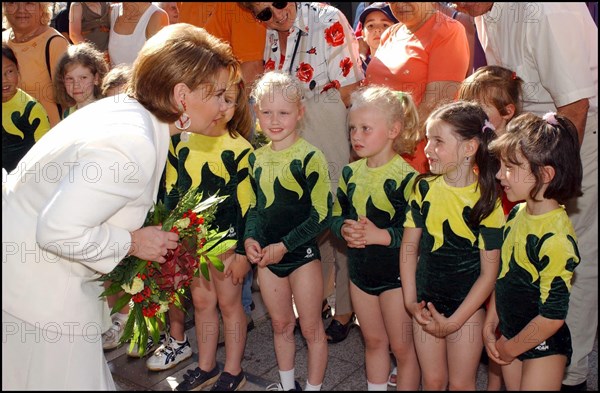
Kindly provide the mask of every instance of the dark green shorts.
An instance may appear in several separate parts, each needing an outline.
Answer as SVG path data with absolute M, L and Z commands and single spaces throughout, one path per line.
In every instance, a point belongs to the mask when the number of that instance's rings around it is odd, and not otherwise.
M 525 352 L 517 357 L 520 361 L 538 358 L 559 354 L 567 356 L 567 367 L 570 363 L 572 352 L 572 348 L 570 332 L 565 322 L 555 334 L 535 347 Z
M 314 260 L 321 258 L 319 249 L 316 243 L 301 246 L 292 251 L 287 252 L 279 263 L 267 266 L 269 270 L 279 277 L 283 278 L 289 276 L 294 271 L 300 267 Z
M 368 246 L 364 249 L 348 248 L 348 261 L 349 275 L 351 282 L 364 292 L 371 295 L 378 296 L 385 291 L 402 287 L 399 275 L 399 249 L 380 246 Z

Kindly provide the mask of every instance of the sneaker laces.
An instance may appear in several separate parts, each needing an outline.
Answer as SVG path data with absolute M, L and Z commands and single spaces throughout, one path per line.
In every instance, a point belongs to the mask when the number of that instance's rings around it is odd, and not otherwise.
M 162 344 L 155 352 L 155 356 L 160 356 L 165 353 L 168 359 L 171 359 L 178 355 L 182 353 L 183 348 L 185 348 L 187 341 L 187 337 L 184 337 L 183 343 L 178 342 L 173 338 L 169 336 L 169 341 Z
M 156 349 L 155 354 L 157 356 L 159 356 L 164 353 L 170 353 L 175 351 L 175 349 L 171 346 L 175 344 L 175 340 L 171 338 L 169 338 L 168 342 L 165 342 Z

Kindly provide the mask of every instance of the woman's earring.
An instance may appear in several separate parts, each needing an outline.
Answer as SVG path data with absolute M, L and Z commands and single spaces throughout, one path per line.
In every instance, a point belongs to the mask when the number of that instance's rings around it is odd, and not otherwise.
M 181 104 L 179 110 L 183 111 L 179 119 L 175 122 L 175 126 L 178 130 L 183 131 L 187 130 L 191 125 L 191 118 L 187 115 L 186 110 L 186 105 L 184 101 L 181 101 Z

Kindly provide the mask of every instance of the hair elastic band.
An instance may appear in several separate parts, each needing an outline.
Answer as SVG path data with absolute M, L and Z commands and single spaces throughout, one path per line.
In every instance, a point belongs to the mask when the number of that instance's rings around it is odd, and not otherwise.
M 557 126 L 559 125 L 558 121 L 555 116 L 556 116 L 556 113 L 554 112 L 548 112 L 543 116 L 543 120 L 544 120 L 549 124 L 554 125 L 552 126 Z
M 493 131 L 495 131 L 495 128 L 493 124 L 487 119 L 486 119 L 482 128 L 482 133 L 484 133 L 486 128 L 488 128 L 492 130 Z

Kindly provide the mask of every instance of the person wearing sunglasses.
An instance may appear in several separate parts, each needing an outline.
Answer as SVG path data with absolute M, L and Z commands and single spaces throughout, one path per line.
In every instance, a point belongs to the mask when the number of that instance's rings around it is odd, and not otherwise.
M 249 10 L 257 21 L 267 28 L 264 57 L 266 71 L 279 70 L 295 77 L 303 88 L 305 113 L 301 128 L 303 138 L 323 152 L 329 164 L 331 190 L 335 194 L 342 169 L 350 160 L 350 147 L 346 125 L 347 109 L 350 95 L 364 78 L 358 48 L 358 43 L 351 26 L 342 12 L 336 8 L 325 4 L 302 2 L 239 2 L 241 6 Z M 331 275 L 335 274 L 336 307 L 334 319 L 326 331 L 330 343 L 344 340 L 355 321 L 348 291 L 348 275 L 345 245 L 327 230 L 319 239 L 324 281 L 330 286 L 323 289 L 325 298 L 334 291 Z M 309 383 L 320 386 L 324 370 L 309 370 Z

